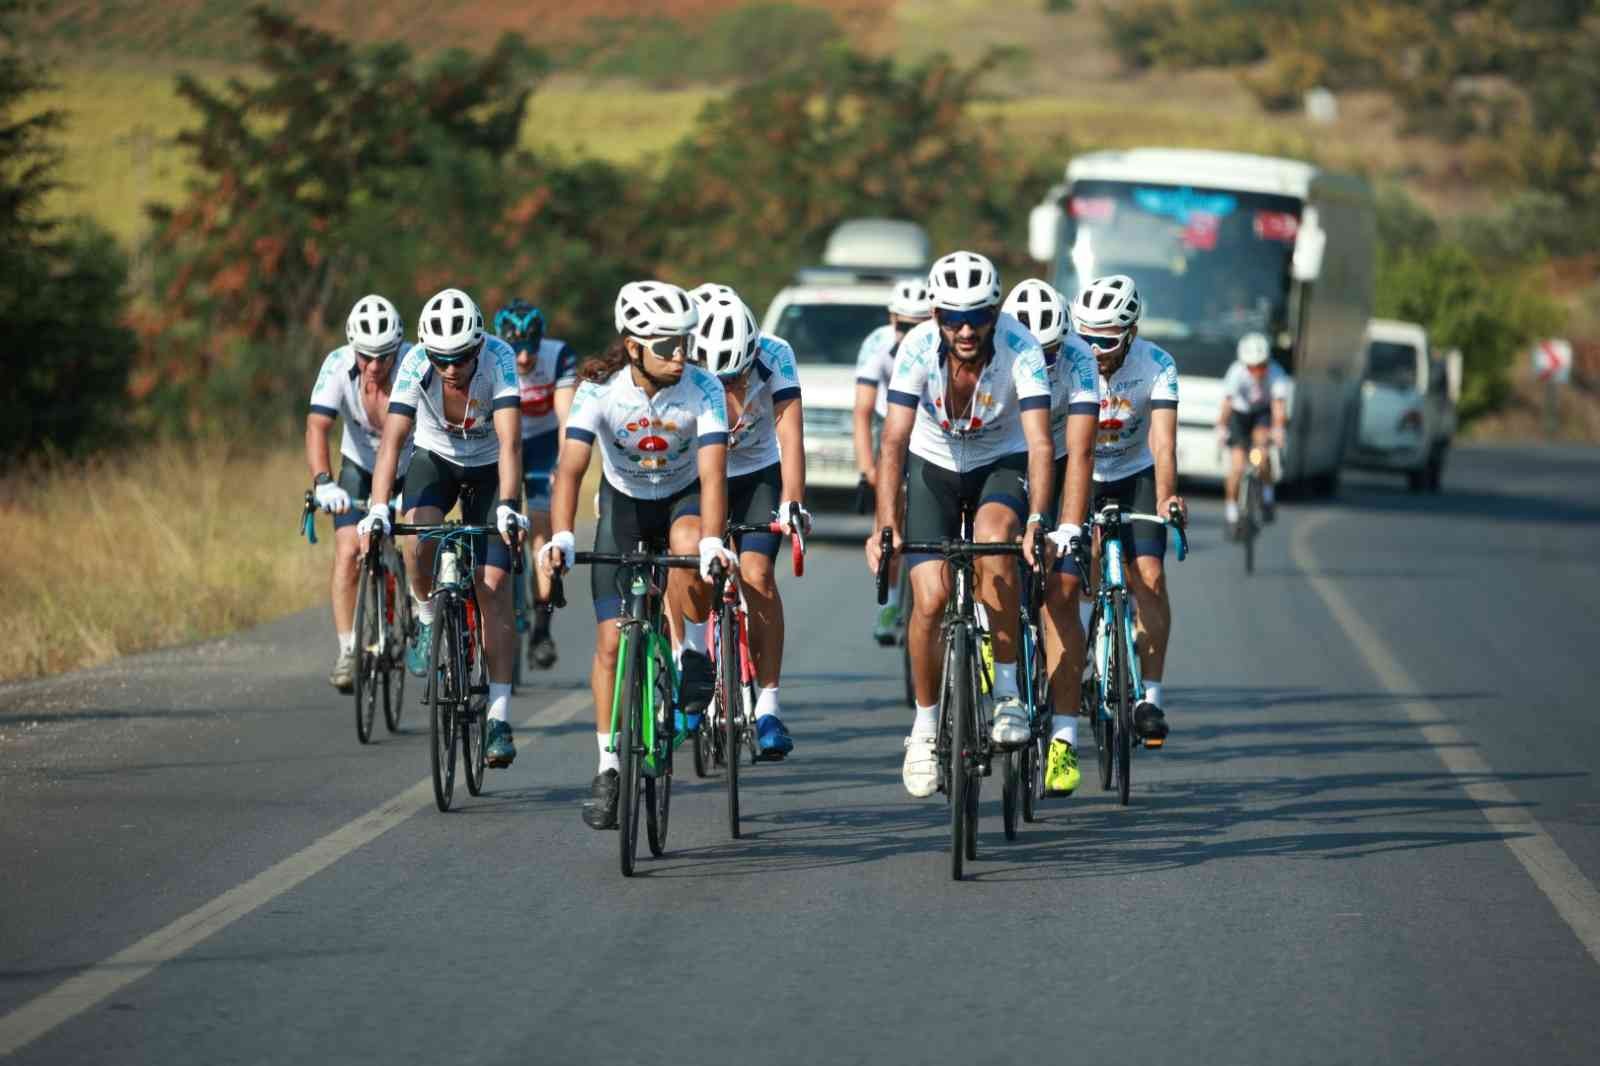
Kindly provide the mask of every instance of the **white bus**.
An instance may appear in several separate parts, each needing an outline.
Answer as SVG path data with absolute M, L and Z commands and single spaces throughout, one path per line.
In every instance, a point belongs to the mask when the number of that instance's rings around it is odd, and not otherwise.
M 1362 179 L 1323 170 L 1305 162 L 1223 152 L 1150 148 L 1099 152 L 1074 158 L 1066 167 L 1064 182 L 1030 216 L 1029 246 L 1034 258 L 1052 265 L 1055 286 L 1070 300 L 1092 277 L 1123 272 L 1135 278 L 1145 306 L 1139 333 L 1173 353 L 1180 375 L 1178 466 L 1182 476 L 1206 480 L 1224 477 L 1226 456 L 1214 437 L 1223 373 L 1234 359 L 1236 342 L 1245 332 L 1264 332 L 1294 383 L 1283 477 L 1318 492 L 1333 492 L 1345 449 L 1354 442 L 1358 422 L 1366 324 L 1371 315 L 1376 227 L 1371 191 Z

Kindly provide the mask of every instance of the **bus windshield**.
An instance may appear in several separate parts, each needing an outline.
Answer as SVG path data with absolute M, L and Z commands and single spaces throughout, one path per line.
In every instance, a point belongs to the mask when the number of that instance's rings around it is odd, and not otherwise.
M 1136 281 L 1144 306 L 1139 334 L 1172 352 L 1181 374 L 1220 378 L 1234 359 L 1238 339 L 1247 332 L 1264 332 L 1273 342 L 1275 357 L 1292 371 L 1288 307 L 1290 266 L 1302 205 L 1295 197 L 1167 185 L 1085 180 L 1074 183 L 1065 205 L 1065 228 L 1056 286 L 1071 297 L 1093 277 L 1125 273 Z

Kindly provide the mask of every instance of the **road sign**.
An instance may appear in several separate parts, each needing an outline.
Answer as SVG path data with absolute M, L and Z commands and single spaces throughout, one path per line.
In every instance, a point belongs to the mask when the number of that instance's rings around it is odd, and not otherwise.
M 1532 365 L 1535 376 L 1538 381 L 1551 384 L 1566 384 L 1570 379 L 1573 363 L 1573 351 L 1569 342 L 1563 339 L 1545 339 L 1537 342 L 1532 349 Z

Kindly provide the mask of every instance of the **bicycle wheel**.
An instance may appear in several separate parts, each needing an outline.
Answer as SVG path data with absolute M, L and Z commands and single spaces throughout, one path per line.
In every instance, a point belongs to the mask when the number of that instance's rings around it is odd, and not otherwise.
M 1252 472 L 1247 472 L 1244 482 L 1244 505 L 1242 509 L 1242 536 L 1244 551 L 1245 573 L 1253 574 L 1255 558 L 1255 540 L 1261 525 L 1260 491 L 1258 477 Z
M 453 605 L 443 596 L 435 598 L 436 620 L 432 633 L 429 676 L 432 779 L 436 805 L 441 812 L 448 811 L 452 801 L 455 772 L 457 706 L 464 684 L 459 661 L 459 640 L 456 635 L 458 621 Z
M 397 733 L 402 713 L 407 671 L 405 665 L 405 651 L 413 637 L 411 633 L 411 604 L 403 558 L 395 550 L 392 566 L 386 568 L 384 621 L 387 628 L 384 669 L 386 674 L 384 697 L 385 722 L 388 732 Z
M 752 681 L 744 683 L 741 687 L 743 714 L 744 712 L 742 731 L 751 765 L 755 765 L 760 762 L 759 738 L 756 727 L 756 708 L 759 695 L 756 684 Z
M 1022 749 L 1005 753 L 1002 768 L 1002 811 L 1005 836 L 1008 841 L 1016 839 L 1018 814 L 1023 805 L 1022 792 L 1025 753 L 1033 747 L 1031 743 Z
M 623 701 L 619 709 L 623 719 L 616 729 L 620 760 L 618 816 L 620 869 L 625 878 L 633 875 L 638 837 L 640 785 L 642 774 L 642 753 L 638 748 L 640 743 L 638 726 L 643 704 L 644 651 L 638 628 L 623 633 L 622 685 Z
M 1021 779 L 1022 819 L 1025 823 L 1033 823 L 1037 817 L 1037 803 L 1041 797 L 1039 791 L 1042 787 L 1042 775 L 1040 767 L 1040 739 L 1034 738 L 1023 748 L 1020 770 Z
M 485 779 L 487 736 L 487 677 L 481 629 L 473 626 L 468 637 L 474 644 L 474 664 L 468 675 L 469 684 L 459 719 L 462 732 L 462 750 L 469 793 L 473 796 L 481 795 Z
M 968 861 L 977 859 L 977 833 L 979 805 L 983 780 L 983 772 L 979 762 L 980 752 L 987 742 L 987 724 L 982 717 L 983 693 L 988 691 L 980 675 L 987 670 L 977 655 L 977 646 L 975 642 L 971 674 L 972 680 L 967 735 L 970 752 L 967 760 L 968 774 L 966 793 L 967 815 L 965 826 L 965 856 Z
M 715 764 L 716 758 L 715 734 L 711 714 L 702 714 L 700 722 L 693 739 L 693 763 L 695 776 L 702 779 L 707 777 Z
M 364 560 L 360 563 L 354 629 L 354 703 L 356 730 L 359 742 L 364 745 L 370 742 L 377 703 L 382 696 L 378 655 L 380 616 L 378 587 L 370 568 Z
M 1133 709 L 1128 657 L 1130 652 L 1126 638 L 1125 593 L 1119 590 L 1113 592 L 1112 609 L 1112 678 L 1116 704 L 1115 749 L 1119 800 L 1122 805 L 1128 805 L 1131 783 L 1131 755 L 1133 731 Z
M 654 752 L 655 774 L 644 778 L 644 802 L 646 814 L 648 844 L 652 855 L 659 858 L 664 854 L 669 821 L 674 752 L 675 707 L 672 700 L 671 668 L 664 655 L 657 653 L 657 679 L 652 706 L 654 718 Z
M 1104 623 L 1102 607 L 1097 604 L 1092 615 L 1088 645 L 1091 657 L 1091 675 L 1084 684 L 1081 698 L 1089 716 L 1096 745 L 1100 786 L 1103 792 L 1111 789 L 1113 775 L 1113 747 L 1115 739 L 1114 721 L 1106 716 L 1101 693 L 1110 687 L 1104 683 L 1094 651 L 1102 638 L 1097 635 Z
M 737 839 L 741 836 L 740 821 L 739 770 L 742 720 L 744 716 L 743 697 L 739 666 L 736 619 L 732 610 L 724 604 L 718 607 L 717 636 L 717 677 L 715 683 L 715 696 L 725 760 L 728 825 L 731 838 Z
M 971 647 L 972 634 L 963 624 L 952 629 L 947 652 L 944 718 L 948 721 L 949 743 L 947 770 L 951 816 L 951 878 L 958 881 L 963 879 L 963 864 L 968 852 L 971 780 L 967 771 L 967 749 L 971 743 L 971 724 L 975 710 L 971 703 L 974 689 L 973 666 L 976 651 Z

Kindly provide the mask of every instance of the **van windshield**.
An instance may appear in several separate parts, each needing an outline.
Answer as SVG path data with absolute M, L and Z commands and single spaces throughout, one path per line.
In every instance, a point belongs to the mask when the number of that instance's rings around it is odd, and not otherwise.
M 791 344 L 799 361 L 854 366 L 863 340 L 873 330 L 888 323 L 887 312 L 883 304 L 795 303 L 784 309 L 773 332 Z
M 1417 350 L 1410 345 L 1392 342 L 1374 341 L 1369 346 L 1366 379 L 1382 385 L 1402 390 L 1413 391 L 1417 390 Z

